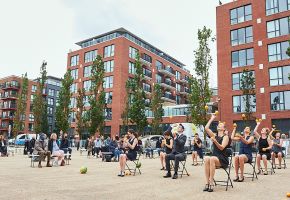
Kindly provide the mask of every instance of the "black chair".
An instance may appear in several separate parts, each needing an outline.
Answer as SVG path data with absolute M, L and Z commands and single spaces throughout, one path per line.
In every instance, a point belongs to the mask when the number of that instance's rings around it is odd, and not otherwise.
M 224 167 L 218 168 L 216 169 L 222 169 L 226 172 L 227 178 L 226 180 L 216 180 L 214 179 L 215 186 L 219 185 L 220 186 L 224 186 L 226 187 L 226 191 L 227 191 L 229 186 L 231 186 L 233 189 L 233 184 L 231 179 L 230 174 L 232 166 L 232 164 L 233 150 L 231 148 L 227 148 L 227 152 L 229 153 L 229 163 L 227 167 L 223 168 Z
M 184 154 L 185 155 L 185 159 L 183 161 L 179 161 L 179 165 L 177 173 L 182 179 L 183 174 L 184 175 L 190 176 L 186 168 L 186 162 L 187 156 L 188 155 Z M 172 160 L 170 162 L 170 170 L 173 171 L 174 171 L 175 162 L 176 161 Z
M 141 171 L 140 169 L 141 165 L 140 158 L 141 154 L 139 151 L 137 157 L 135 160 L 127 160 L 126 164 L 125 171 L 128 170 L 130 173 L 131 175 L 133 172 L 134 177 L 136 174 L 137 171 L 141 176 Z M 134 164 L 131 168 L 128 163 L 130 162 L 133 162 Z M 138 166 L 139 164 L 140 166 L 140 167 Z
M 247 178 L 251 178 L 253 182 L 255 177 L 257 180 L 258 178 L 257 173 L 255 169 L 256 165 L 257 151 L 256 149 L 253 149 L 253 155 L 252 162 L 248 162 L 244 164 L 248 164 L 252 167 L 252 171 L 251 173 L 249 172 L 244 172 L 244 175 L 248 175 L 243 177 Z
M 287 154 L 286 149 L 285 147 L 282 147 L 282 151 L 283 155 L 282 154 L 283 161 L 284 162 L 280 164 L 284 167 L 285 170 L 287 168 L 286 161 L 286 154 L 287 156 L 286 152 Z

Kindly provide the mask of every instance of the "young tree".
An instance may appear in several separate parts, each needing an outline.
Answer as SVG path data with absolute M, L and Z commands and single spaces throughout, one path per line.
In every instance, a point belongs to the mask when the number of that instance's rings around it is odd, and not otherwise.
M 36 80 L 38 81 L 36 93 L 34 94 L 33 107 L 34 121 L 34 125 L 35 131 L 37 134 L 41 132 L 43 127 L 43 116 L 47 111 L 46 109 L 45 111 L 45 106 L 46 100 L 44 96 L 43 95 L 43 91 L 45 87 L 45 83 L 47 79 L 47 73 L 46 68 L 47 64 L 44 60 L 40 69 L 40 77 Z M 47 117 L 46 120 L 44 121 L 47 121 Z
M 126 95 L 124 97 L 124 104 L 125 106 L 123 111 L 121 115 L 122 121 L 122 133 L 126 133 L 128 131 L 129 119 L 130 102 L 130 94 L 131 96 L 130 89 L 130 83 L 129 79 L 126 83 Z
M 84 88 L 80 89 L 79 87 L 78 91 L 78 95 L 76 101 L 77 99 L 77 110 L 76 114 L 77 124 L 77 131 L 80 137 L 81 138 L 82 138 L 82 134 L 86 127 L 86 117 L 84 101 L 85 95 L 85 90 Z
M 189 82 L 190 93 L 189 98 L 189 103 L 191 104 L 189 120 L 193 123 L 198 126 L 205 126 L 207 122 L 207 117 L 206 119 L 207 111 L 205 108 L 206 104 L 210 101 L 211 96 L 211 92 L 209 86 L 209 69 L 212 63 L 212 58 L 210 54 L 209 42 L 215 40 L 212 36 L 212 30 L 205 27 L 198 30 L 198 36 L 199 44 L 198 48 L 194 52 L 195 59 L 194 63 L 195 65 L 194 70 L 196 76 L 190 79 Z
M 70 126 L 69 121 L 69 117 L 71 113 L 71 109 L 69 108 L 71 95 L 72 95 L 70 89 L 70 88 L 73 83 L 73 79 L 71 75 L 71 70 L 68 70 L 65 74 L 63 79 L 62 82 L 62 86 L 60 90 L 59 95 L 58 104 L 56 108 L 56 128 L 58 131 L 62 130 L 63 132 L 67 132 Z
M 161 125 L 163 113 L 164 113 L 162 105 L 163 102 L 161 98 L 162 98 L 162 94 L 161 87 L 159 84 L 155 84 L 153 89 L 151 103 L 150 107 L 153 113 L 152 126 L 152 131 L 154 134 L 161 135 L 162 131 L 162 127 L 159 125 Z
M 13 137 L 16 137 L 19 132 L 24 130 L 24 125 L 23 121 L 25 120 L 25 113 L 27 105 L 26 103 L 27 99 L 28 87 L 28 82 L 27 73 L 25 73 L 24 77 L 22 74 L 22 81 L 21 92 L 17 94 L 17 100 L 18 98 L 17 105 L 17 109 L 14 116 L 15 117 L 13 125 Z
M 42 115 L 42 118 L 41 129 L 43 133 L 48 134 L 49 128 L 48 122 L 47 107 L 47 102 L 44 102 L 44 111 Z
M 243 120 L 245 120 L 246 124 L 244 125 L 249 126 L 250 121 L 252 118 L 253 108 L 256 107 L 252 105 L 252 103 L 254 100 L 255 90 L 255 79 L 253 71 L 249 71 L 248 69 L 244 69 L 242 74 L 241 81 L 241 89 L 243 93 L 243 100 L 245 109 L 244 114 Z
M 94 135 L 97 131 L 101 133 L 102 134 L 103 133 L 105 118 L 104 114 L 106 107 L 105 94 L 103 85 L 104 81 L 104 73 L 105 75 L 104 63 L 101 56 L 99 54 L 94 61 L 92 66 L 91 73 L 91 88 L 90 90 L 92 94 L 89 98 L 90 107 L 89 112 L 89 118 L 90 122 L 89 131 L 90 135 Z
M 130 106 L 129 113 L 130 122 L 136 124 L 137 129 L 138 133 L 142 134 L 144 130 L 144 128 L 148 125 L 147 118 L 145 114 L 145 93 L 143 89 L 143 82 L 142 82 L 144 78 L 143 69 L 140 60 L 140 56 L 141 55 L 137 54 L 135 62 L 135 66 L 136 72 L 133 79 L 128 82 L 130 89 L 133 94 L 132 103 Z

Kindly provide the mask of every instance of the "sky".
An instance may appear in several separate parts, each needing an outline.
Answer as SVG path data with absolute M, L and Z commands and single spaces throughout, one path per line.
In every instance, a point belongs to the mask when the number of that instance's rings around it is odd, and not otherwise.
M 193 51 L 198 47 L 197 34 L 198 29 L 206 26 L 213 30 L 213 35 L 215 35 L 215 13 L 218 0 L 103 0 L 51 0 L 47 1 L 43 0 L 10 0 L 1 2 L 0 11 L 0 78 L 11 75 L 15 75 L 20 76 L 26 72 L 31 80 L 39 76 L 39 70 L 43 60 L 48 63 L 47 67 L 48 75 L 62 77 L 65 72 L 67 63 L 67 54 L 70 50 L 76 50 L 79 48 L 75 43 L 88 38 L 122 27 L 126 29 L 185 64 L 188 70 L 193 71 L 194 54 Z M 216 67 L 216 44 L 211 42 L 210 46 L 212 51 L 213 62 L 210 72 L 210 83 L 211 87 L 217 86 Z M 222 0 L 223 4 L 232 0 Z

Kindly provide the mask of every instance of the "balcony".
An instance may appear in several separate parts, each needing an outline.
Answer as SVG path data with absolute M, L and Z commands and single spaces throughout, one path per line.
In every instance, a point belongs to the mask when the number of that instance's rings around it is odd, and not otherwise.
M 151 81 L 152 79 L 152 72 L 148 70 L 144 69 L 143 68 L 144 79 L 147 80 Z
M 165 93 L 163 94 L 161 99 L 165 101 L 165 102 L 176 103 L 175 97 L 171 94 L 167 93 Z
M 11 104 L 13 105 L 0 105 L 0 109 L 5 110 L 16 110 L 16 104 Z
M 165 80 L 165 81 L 160 83 L 161 87 L 163 87 L 167 89 L 174 90 L 175 90 L 176 85 L 175 87 L 175 85 L 176 84 L 171 81 Z
M 150 85 L 144 85 L 143 83 L 143 89 L 145 93 L 145 94 L 150 95 L 152 91 L 151 92 L 151 87 L 148 86 Z
M 151 66 L 151 63 L 148 61 L 140 57 L 140 62 L 145 65 L 148 66 L 152 67 Z
M 180 83 L 187 84 L 188 82 L 188 80 L 184 78 L 183 78 L 179 80 Z
M 8 125 L 0 125 L 0 130 L 8 130 Z
M 18 82 L 12 82 L 14 83 L 10 82 L 6 82 L 6 83 L 1 84 L 0 88 L 4 90 L 14 89 L 15 90 L 19 90 L 20 88 L 20 86 Z
M 15 118 L 12 116 L 0 116 L 0 118 L 2 121 L 7 120 L 13 120 Z
M 164 67 L 164 66 L 160 68 L 159 67 L 158 72 L 159 72 L 165 75 L 175 77 L 175 72 L 172 68 L 168 67 Z
M 189 95 L 190 91 L 188 88 L 184 88 L 183 90 L 179 92 L 181 95 Z
M 18 95 L 16 94 L 7 94 L 3 93 L 0 95 L 0 99 L 4 100 L 5 99 L 17 99 L 18 97 Z

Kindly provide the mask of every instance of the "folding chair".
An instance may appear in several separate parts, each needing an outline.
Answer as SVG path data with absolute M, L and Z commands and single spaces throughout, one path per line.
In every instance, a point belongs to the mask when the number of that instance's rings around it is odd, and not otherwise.
M 137 169 L 138 171 L 138 172 L 141 176 L 141 172 L 140 167 L 138 167 L 136 166 L 142 163 L 139 161 L 141 154 L 140 152 L 139 152 L 136 159 L 131 161 L 132 160 L 128 160 L 126 163 L 125 172 L 127 169 L 130 173 L 131 175 L 133 172 L 134 177 L 136 174 Z M 134 163 L 134 166 L 132 167 L 130 167 L 128 163 L 130 161 Z
M 286 149 L 285 147 L 282 147 L 282 151 L 283 155 L 282 154 L 283 163 L 281 163 L 281 166 L 285 167 L 283 168 L 286 169 L 287 168 L 286 161 L 286 152 L 287 154 Z
M 231 152 L 229 158 L 229 163 L 227 167 L 225 168 L 216 168 L 218 169 L 222 169 L 226 172 L 227 176 L 227 179 L 224 181 L 218 180 L 214 180 L 215 186 L 219 185 L 220 186 L 224 186 L 226 187 L 226 191 L 228 190 L 228 186 L 231 186 L 233 188 L 232 180 L 231 179 L 230 175 L 232 163 L 233 152 L 231 148 L 227 148 L 227 151 Z
M 185 155 L 185 159 L 183 161 L 179 161 L 179 167 L 177 172 L 178 174 L 182 178 L 183 175 L 185 175 L 189 176 L 189 174 L 186 168 L 186 162 L 187 156 L 188 155 L 184 154 Z M 171 160 L 170 164 L 170 168 L 172 172 L 174 169 L 175 161 L 173 160 Z
M 39 155 L 32 154 L 28 156 L 31 160 L 31 167 L 35 168 L 34 167 L 34 162 L 39 162 Z
M 246 178 L 251 178 L 253 182 L 254 178 L 258 179 L 258 177 L 255 169 L 256 165 L 257 151 L 258 150 L 253 150 L 254 154 L 253 152 L 252 160 L 251 164 L 250 162 L 248 162 L 244 164 L 249 164 L 252 168 L 252 173 L 246 172 L 244 172 L 244 175 L 249 175 L 247 176 L 243 176 Z

